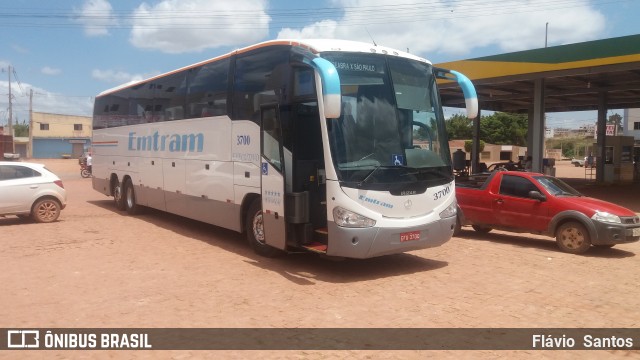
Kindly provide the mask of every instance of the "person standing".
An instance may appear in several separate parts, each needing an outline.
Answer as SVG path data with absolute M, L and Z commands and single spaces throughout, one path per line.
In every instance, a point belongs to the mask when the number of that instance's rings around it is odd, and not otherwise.
M 92 156 L 91 152 L 88 152 L 87 154 L 86 161 L 86 165 L 89 172 L 92 173 Z
M 532 156 L 527 156 L 525 161 L 524 170 L 529 172 L 532 171 Z

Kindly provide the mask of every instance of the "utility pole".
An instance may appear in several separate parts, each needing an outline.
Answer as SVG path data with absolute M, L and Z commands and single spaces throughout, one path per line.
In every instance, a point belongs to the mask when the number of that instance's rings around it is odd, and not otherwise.
M 545 48 L 547 48 L 548 32 L 548 27 L 549 23 L 547 22 L 546 21 L 545 37 Z
M 32 105 L 33 93 L 33 89 L 30 89 L 29 106 L 29 135 L 27 151 L 27 158 L 32 158 L 33 156 L 33 122 Z
M 8 77 L 9 109 L 8 119 L 9 135 L 10 135 L 12 140 L 11 141 L 12 145 L 11 148 L 12 154 L 15 153 L 14 131 L 13 130 L 12 109 L 12 103 L 11 82 L 11 65 L 9 65 L 8 68 Z

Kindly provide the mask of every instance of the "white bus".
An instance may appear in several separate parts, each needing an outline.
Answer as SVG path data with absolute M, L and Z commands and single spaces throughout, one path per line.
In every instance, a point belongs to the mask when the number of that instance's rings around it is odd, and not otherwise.
M 436 83 L 436 77 L 457 81 L 463 89 L 470 118 L 477 115 L 477 100 L 473 86 L 462 74 L 435 68 L 425 59 L 389 48 L 350 41 L 326 40 L 274 41 L 265 42 L 139 82 L 103 92 L 95 100 L 93 124 L 93 188 L 115 199 L 116 207 L 135 215 L 141 207 L 150 207 L 244 233 L 257 254 L 268 256 L 295 251 L 310 251 L 338 257 L 366 258 L 441 245 L 451 238 L 456 220 L 454 180 L 442 109 Z

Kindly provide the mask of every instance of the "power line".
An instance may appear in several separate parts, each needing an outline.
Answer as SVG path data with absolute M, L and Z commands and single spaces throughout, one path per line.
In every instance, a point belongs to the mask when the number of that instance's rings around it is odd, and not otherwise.
M 332 18 L 341 18 L 338 26 L 358 26 L 370 24 L 383 24 L 405 22 L 444 20 L 506 14 L 543 12 L 571 8 L 584 5 L 584 0 L 542 0 L 536 3 L 534 7 L 507 0 L 492 2 L 488 4 L 483 0 L 472 0 L 461 3 L 451 3 L 447 6 L 441 6 L 439 1 L 434 0 L 421 3 L 409 3 L 369 6 L 273 9 L 268 11 L 256 10 L 213 11 L 201 10 L 151 10 L 148 15 L 143 15 L 138 12 L 113 11 L 109 13 L 90 11 L 80 13 L 54 9 L 40 9 L 36 10 L 21 8 L 0 8 L 0 26 L 9 27 L 60 28 L 72 28 L 77 27 L 100 28 L 107 27 L 125 29 L 138 28 L 151 29 L 164 28 L 217 29 L 228 28 L 230 23 L 236 28 L 255 29 L 271 26 L 303 26 L 312 22 Z M 595 0 L 590 5 L 599 6 L 623 2 L 625 0 Z M 256 25 L 256 21 L 270 19 L 269 25 Z M 163 21 L 172 21 L 169 23 L 156 24 Z M 231 20 L 225 23 L 220 20 Z M 198 19 L 206 19 L 199 23 Z

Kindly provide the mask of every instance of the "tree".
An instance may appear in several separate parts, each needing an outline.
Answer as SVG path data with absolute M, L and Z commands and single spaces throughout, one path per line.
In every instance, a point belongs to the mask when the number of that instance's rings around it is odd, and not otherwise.
M 623 131 L 622 120 L 622 116 L 616 113 L 611 115 L 610 115 L 607 121 L 607 124 L 612 125 L 616 125 L 616 129 L 615 134 L 619 134 Z
M 473 142 L 472 140 L 466 140 L 464 146 L 465 151 L 468 153 L 472 152 L 472 148 Z M 479 152 L 481 152 L 484 150 L 485 146 L 485 142 L 482 140 L 480 140 Z
M 527 145 L 526 137 L 528 129 L 528 119 L 526 115 L 497 112 L 492 115 L 486 116 L 482 116 L 480 122 L 480 137 L 488 143 L 497 144 L 523 146 Z M 446 131 L 450 140 L 461 140 L 473 138 L 473 120 L 457 113 L 445 121 Z
M 28 137 L 29 135 L 29 125 L 28 125 L 23 122 L 22 124 L 16 124 L 13 126 L 16 138 L 17 137 Z
M 528 119 L 526 115 L 520 114 L 513 114 L 501 112 L 497 112 L 492 115 L 482 117 L 480 124 L 480 137 L 490 143 L 495 144 L 523 146 L 527 146 L 526 138 L 528 127 Z
M 448 137 L 451 140 L 460 140 L 469 139 L 473 137 L 473 120 L 466 117 L 465 115 L 456 114 L 451 117 L 445 121 L 445 125 Z

